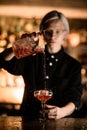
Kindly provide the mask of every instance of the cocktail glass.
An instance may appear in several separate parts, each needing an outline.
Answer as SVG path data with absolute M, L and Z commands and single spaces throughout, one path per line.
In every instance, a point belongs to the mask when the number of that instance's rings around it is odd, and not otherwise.
M 53 92 L 51 90 L 43 89 L 41 90 L 35 90 L 34 93 L 34 97 L 38 99 L 40 102 L 41 100 L 42 112 L 42 119 L 46 119 L 45 110 L 45 104 L 48 100 L 52 98 Z

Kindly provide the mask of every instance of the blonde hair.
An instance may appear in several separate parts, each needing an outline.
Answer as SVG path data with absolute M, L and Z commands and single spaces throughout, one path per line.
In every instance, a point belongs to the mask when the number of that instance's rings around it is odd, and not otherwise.
M 57 19 L 62 21 L 68 32 L 70 31 L 69 26 L 68 20 L 67 19 L 64 15 L 64 14 L 55 10 L 52 11 L 47 13 L 43 18 L 40 24 L 40 30 L 41 34 L 46 27 L 48 23 L 52 20 L 53 20 Z

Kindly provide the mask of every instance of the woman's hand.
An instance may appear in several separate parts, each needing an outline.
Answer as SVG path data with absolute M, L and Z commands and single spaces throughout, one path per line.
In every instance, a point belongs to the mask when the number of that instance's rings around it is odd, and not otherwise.
M 55 119 L 56 120 L 62 118 L 71 114 L 72 114 L 75 109 L 75 105 L 71 102 L 69 103 L 65 106 L 60 108 L 60 107 L 50 105 L 46 105 L 45 108 L 46 108 L 45 112 L 47 115 L 48 119 Z
M 47 115 L 48 119 L 56 119 L 54 120 L 59 119 L 65 116 L 63 114 L 62 108 L 55 106 L 50 105 L 46 105 L 46 111 L 45 111 Z

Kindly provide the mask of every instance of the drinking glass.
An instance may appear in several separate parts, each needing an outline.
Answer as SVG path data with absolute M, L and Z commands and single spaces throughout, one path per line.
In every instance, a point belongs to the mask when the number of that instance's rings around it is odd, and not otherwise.
M 52 98 L 53 92 L 51 90 L 43 89 L 41 90 L 35 90 L 34 93 L 34 97 L 38 99 L 40 102 L 41 100 L 42 112 L 42 119 L 46 119 L 45 114 L 45 104 L 48 100 Z

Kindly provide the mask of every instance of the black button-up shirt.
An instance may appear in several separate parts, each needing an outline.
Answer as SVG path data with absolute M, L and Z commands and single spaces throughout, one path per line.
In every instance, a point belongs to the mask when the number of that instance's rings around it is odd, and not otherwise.
M 46 48 L 45 55 L 46 73 L 44 73 L 44 62 L 43 57 L 44 55 L 40 53 L 32 56 L 28 56 L 24 58 L 18 59 L 15 57 L 9 61 L 5 61 L 3 57 L 4 57 L 5 53 L 7 53 L 6 50 L 0 54 L 0 68 L 4 68 L 5 69 L 12 74 L 17 75 L 22 75 L 25 83 L 25 88 L 23 100 L 21 107 L 21 114 L 26 115 L 34 116 L 39 114 L 39 110 L 41 109 L 41 102 L 34 98 L 33 94 L 34 90 L 39 89 L 43 89 L 44 87 L 44 81 L 46 81 L 46 86 L 47 88 L 52 90 L 53 92 L 53 97 L 47 103 L 51 105 L 55 105 L 61 107 L 62 107 L 68 103 L 68 102 L 72 102 L 75 104 L 76 108 L 79 108 L 81 100 L 82 89 L 81 84 L 81 64 L 76 60 L 70 56 L 65 52 L 64 51 L 63 47 L 58 53 L 54 54 L 50 54 Z

